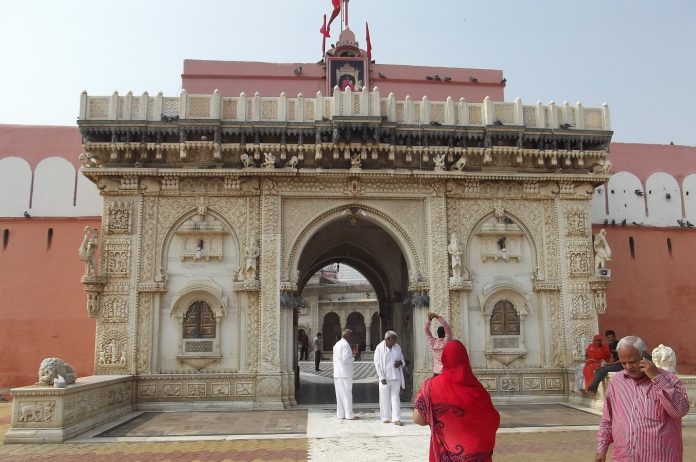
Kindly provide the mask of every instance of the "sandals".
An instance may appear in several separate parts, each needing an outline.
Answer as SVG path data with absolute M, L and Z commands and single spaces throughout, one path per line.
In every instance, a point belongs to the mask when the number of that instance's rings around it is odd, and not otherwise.
M 394 420 L 394 424 L 398 426 L 403 426 L 403 424 L 400 420 L 396 420 L 395 422 Z

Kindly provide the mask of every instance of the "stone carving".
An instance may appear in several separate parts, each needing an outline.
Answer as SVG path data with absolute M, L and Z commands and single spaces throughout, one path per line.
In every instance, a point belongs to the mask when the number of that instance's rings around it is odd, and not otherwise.
M 589 274 L 590 270 L 590 266 L 588 244 L 585 242 L 568 242 L 568 255 L 570 266 L 570 274 L 573 276 L 585 276 Z
M 501 383 L 501 391 L 511 391 L 515 392 L 520 390 L 519 379 L 516 377 L 501 377 L 500 381 Z
M 99 298 L 100 298 L 98 293 L 87 293 L 87 308 L 88 316 L 92 318 L 96 317 L 99 309 Z
M 101 366 L 121 366 L 125 365 L 127 360 L 126 355 L 126 344 L 125 335 L 117 331 L 111 331 L 106 333 L 98 351 L 98 364 Z
M 35 402 L 32 404 L 24 404 L 19 407 L 19 415 L 17 420 L 20 422 L 52 422 L 54 418 L 55 402 L 50 401 L 48 402 Z
M 230 383 L 212 383 L 211 386 L 211 395 L 214 397 L 218 396 L 221 397 L 226 397 L 230 396 Z
M 467 159 L 465 155 L 463 153 L 456 162 L 452 165 L 451 169 L 454 170 L 463 171 L 467 163 Z
M 461 272 L 461 252 L 459 248 L 457 237 L 458 236 L 454 233 L 451 234 L 450 242 L 447 248 L 447 251 L 450 256 L 451 262 L 452 273 L 452 277 L 456 279 L 460 279 L 462 275 Z
M 248 281 L 256 279 L 257 261 L 258 256 L 259 258 L 259 250 L 256 241 L 253 237 L 245 250 L 243 273 L 243 280 Z
M 128 315 L 128 302 L 123 296 L 110 296 L 104 298 L 103 305 L 103 318 L 105 322 L 126 322 Z
M 293 155 L 287 163 L 286 166 L 292 168 L 297 168 L 298 162 L 299 164 L 299 160 L 297 155 Z
M 595 254 L 595 269 L 605 269 L 607 261 L 611 261 L 611 250 L 608 243 L 606 239 L 606 230 L 602 228 L 599 232 L 594 235 L 594 245 L 593 243 Z
M 661 344 L 652 351 L 652 360 L 657 367 L 676 374 L 676 354 L 673 349 L 667 346 Z
M 187 397 L 206 397 L 206 383 L 188 383 L 187 386 Z
M 110 234 L 118 233 L 131 234 L 131 212 L 132 206 L 130 202 L 120 201 L 107 201 L 104 206 L 105 210 L 104 225 L 105 233 Z
M 572 300 L 572 304 L 571 313 L 573 319 L 590 319 L 592 316 L 589 304 L 588 296 L 584 294 L 578 294 L 573 296 Z
M 250 396 L 254 394 L 254 384 L 252 383 L 248 383 L 240 382 L 235 384 L 235 395 L 240 396 Z
M 591 173 L 598 174 L 610 174 L 613 166 L 611 161 L 607 159 L 603 159 L 597 163 L 592 166 Z
M 127 277 L 129 272 L 130 254 L 130 241 L 125 239 L 105 240 L 106 266 L 106 271 L 113 276 L 118 276 Z
M 433 160 L 434 164 L 434 170 L 437 171 L 443 171 L 446 169 L 445 160 L 445 155 L 444 153 L 442 154 L 437 154 Z
M 244 168 L 248 167 L 253 166 L 253 160 L 248 154 L 244 153 L 240 155 L 240 160 L 242 163 Z
M 97 230 L 87 226 L 84 230 L 84 234 L 81 246 L 78 251 L 80 258 L 84 263 L 84 276 L 96 276 L 96 253 L 98 242 L 97 238 L 98 234 Z
M 265 168 L 275 168 L 275 163 L 276 159 L 274 154 L 269 152 L 265 152 L 264 155 L 264 162 L 262 163 L 262 167 Z
M 38 374 L 39 381 L 36 385 L 53 386 L 54 380 L 62 376 L 65 380 L 65 384 L 74 384 L 77 378 L 77 375 L 73 367 L 59 358 L 51 357 L 53 358 L 46 358 L 41 362 Z
M 79 156 L 79 160 L 82 166 L 86 168 L 101 167 L 102 163 L 100 159 L 94 155 L 90 155 L 90 153 L 82 152 Z
M 355 154 L 351 156 L 350 163 L 351 164 L 350 168 L 353 170 L 357 170 L 361 169 L 361 157 L 360 153 L 355 153 Z
M 577 208 L 574 208 L 567 210 L 566 214 L 567 236 L 585 236 L 587 232 L 586 213 L 581 209 Z

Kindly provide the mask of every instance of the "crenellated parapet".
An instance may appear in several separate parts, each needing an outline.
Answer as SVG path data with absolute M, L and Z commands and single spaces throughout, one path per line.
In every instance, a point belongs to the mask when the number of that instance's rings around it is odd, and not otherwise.
M 268 174 L 280 169 L 299 171 L 306 169 L 345 169 L 355 174 L 363 170 L 428 171 L 447 176 L 460 176 L 469 172 L 498 170 L 543 173 L 599 174 L 587 181 L 598 184 L 606 181 L 608 146 L 612 135 L 608 107 L 585 108 L 580 104 L 523 105 L 520 99 L 510 102 L 499 102 L 486 98 L 483 102 L 473 103 L 448 97 L 446 101 L 414 100 L 408 97 L 397 101 L 392 93 L 383 99 L 376 87 L 371 91 L 334 90 L 333 96 L 325 97 L 319 92 L 312 98 L 290 98 L 284 93 L 277 97 L 248 96 L 224 97 L 217 91 L 210 95 L 195 95 L 182 91 L 179 97 L 140 95 L 82 96 L 79 125 L 83 138 L 82 164 L 87 168 L 140 167 L 251 169 L 246 174 Z

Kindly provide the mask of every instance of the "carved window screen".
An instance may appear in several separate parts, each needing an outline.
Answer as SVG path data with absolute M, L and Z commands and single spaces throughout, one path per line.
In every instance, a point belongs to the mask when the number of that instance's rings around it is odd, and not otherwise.
M 216 326 L 215 317 L 209 305 L 203 301 L 197 301 L 190 306 L 183 320 L 183 338 L 215 338 L 216 334 Z
M 520 322 L 519 317 L 512 303 L 506 300 L 501 300 L 496 303 L 493 310 L 490 322 L 490 335 L 520 335 Z

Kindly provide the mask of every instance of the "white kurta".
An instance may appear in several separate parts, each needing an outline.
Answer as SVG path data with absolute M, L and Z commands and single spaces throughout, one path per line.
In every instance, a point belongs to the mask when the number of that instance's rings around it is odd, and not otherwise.
M 353 363 L 353 356 L 351 348 L 347 341 L 342 338 L 333 346 L 333 370 L 335 389 L 337 404 L 337 417 L 340 419 L 351 419 L 354 417 L 352 401 Z
M 380 418 L 384 421 L 400 421 L 400 389 L 405 387 L 405 382 L 403 372 L 403 366 L 405 362 L 400 346 L 398 344 L 394 344 L 391 349 L 387 347 L 384 340 L 375 348 L 374 358 L 374 362 L 379 381 L 379 390 Z M 401 361 L 401 367 L 394 367 L 395 361 Z M 386 380 L 386 384 L 382 384 L 382 380 Z

